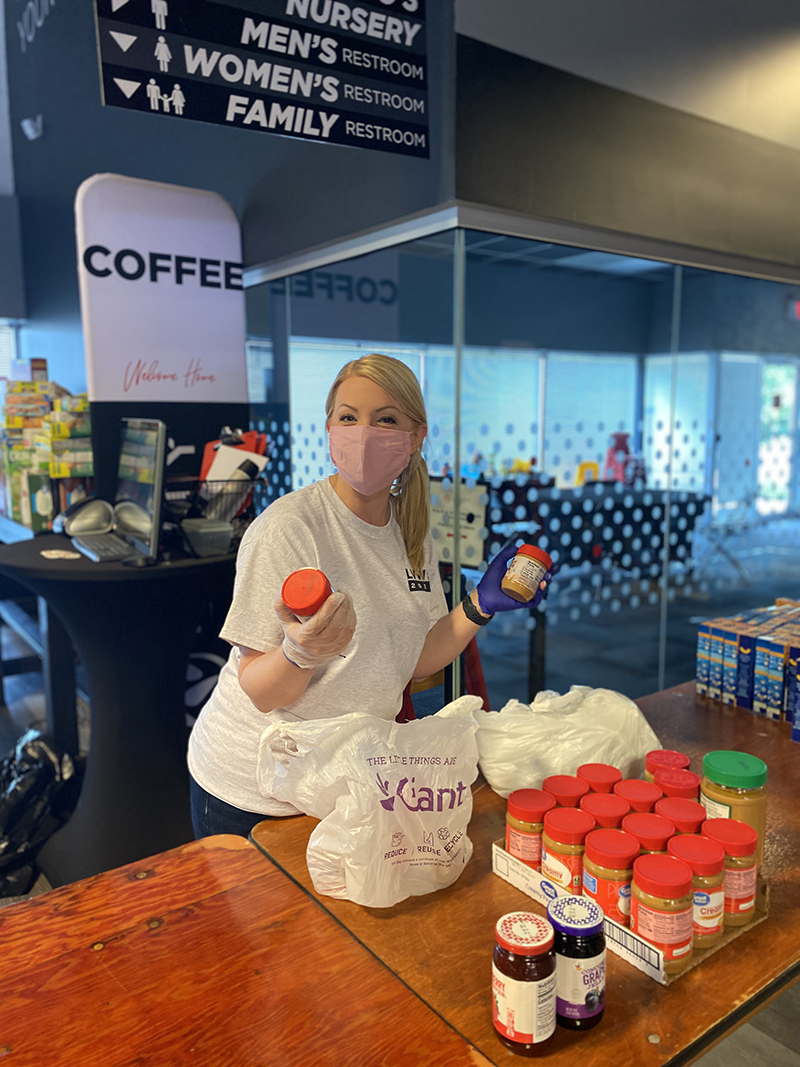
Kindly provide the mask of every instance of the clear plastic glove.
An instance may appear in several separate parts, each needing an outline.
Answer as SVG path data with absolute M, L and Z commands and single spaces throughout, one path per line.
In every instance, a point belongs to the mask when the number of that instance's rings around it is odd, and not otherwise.
M 531 608 L 536 607 L 541 600 L 552 576 L 552 571 L 546 574 L 533 599 L 524 604 L 502 592 L 501 583 L 508 567 L 509 562 L 517 552 L 518 546 L 512 542 L 501 550 L 491 563 L 478 584 L 477 591 L 480 610 L 485 614 L 490 615 L 503 611 L 515 610 L 522 607 Z
M 274 603 L 274 610 L 284 630 L 283 652 L 287 659 L 296 666 L 309 670 L 316 669 L 342 653 L 352 639 L 356 626 L 356 615 L 352 599 L 348 593 L 339 591 L 330 596 L 315 615 L 301 622 L 283 602 L 279 596 Z

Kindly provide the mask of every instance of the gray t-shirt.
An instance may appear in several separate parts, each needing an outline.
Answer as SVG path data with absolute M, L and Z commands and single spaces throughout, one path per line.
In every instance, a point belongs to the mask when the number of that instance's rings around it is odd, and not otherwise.
M 425 566 L 422 575 L 412 573 L 399 527 L 393 515 L 386 527 L 374 527 L 354 515 L 340 499 L 327 479 L 293 492 L 274 502 L 248 529 L 239 548 L 234 598 L 221 635 L 234 646 L 217 685 L 191 732 L 188 760 L 190 772 L 201 787 L 216 797 L 243 810 L 269 815 L 292 814 L 295 808 L 260 793 L 256 781 L 256 761 L 261 733 L 270 721 L 329 718 L 360 710 L 389 721 L 395 718 L 402 704 L 402 692 L 413 674 L 429 630 L 447 611 L 431 536 L 425 542 Z M 288 574 L 301 567 L 317 567 L 325 573 L 335 590 L 347 591 L 352 597 L 358 621 L 354 637 L 344 654 L 316 670 L 305 693 L 291 705 L 266 714 L 258 711 L 238 684 L 239 645 L 265 652 L 281 646 L 284 632 L 271 606 Z

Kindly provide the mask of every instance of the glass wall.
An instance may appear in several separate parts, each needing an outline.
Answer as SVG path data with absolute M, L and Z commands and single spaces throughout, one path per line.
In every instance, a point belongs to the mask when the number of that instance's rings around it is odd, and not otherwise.
M 634 697 L 693 678 L 697 622 L 797 593 L 798 498 L 797 421 L 800 324 L 794 316 L 799 295 L 792 286 L 485 232 L 447 231 L 248 290 L 249 346 L 255 400 L 284 402 L 287 420 L 267 419 L 271 429 L 289 427 L 276 493 L 286 492 L 332 473 L 323 422 L 327 388 L 342 364 L 366 352 L 378 350 L 402 359 L 421 380 L 430 427 L 425 452 L 431 476 L 434 533 L 447 579 L 470 589 L 499 548 L 513 535 L 538 543 L 552 555 L 558 569 L 545 604 L 499 616 L 478 634 L 478 648 L 492 708 L 514 698 L 527 701 L 542 687 L 564 691 L 574 684 L 614 688 Z M 460 537 L 454 537 L 454 514 L 460 513 Z

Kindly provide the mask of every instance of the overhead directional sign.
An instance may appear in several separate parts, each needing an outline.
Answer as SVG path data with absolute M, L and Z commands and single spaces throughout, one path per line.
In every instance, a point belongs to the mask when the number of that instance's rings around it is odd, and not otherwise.
M 249 0 L 248 10 L 236 0 L 95 0 L 104 104 L 182 120 L 194 120 L 316 141 L 425 157 L 430 156 L 424 0 L 361 0 L 351 3 L 329 0 Z

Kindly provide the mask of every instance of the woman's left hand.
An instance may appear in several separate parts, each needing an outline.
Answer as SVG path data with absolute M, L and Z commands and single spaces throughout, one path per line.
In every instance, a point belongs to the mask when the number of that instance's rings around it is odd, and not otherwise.
M 507 595 L 501 587 L 509 562 L 517 552 L 518 546 L 512 543 L 501 550 L 491 563 L 481 579 L 476 589 L 479 609 L 484 615 L 492 615 L 498 612 L 536 607 L 542 599 L 553 573 L 548 572 L 545 576 L 532 600 L 522 603 Z

